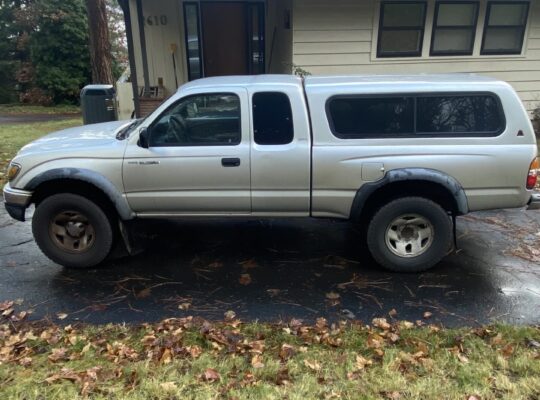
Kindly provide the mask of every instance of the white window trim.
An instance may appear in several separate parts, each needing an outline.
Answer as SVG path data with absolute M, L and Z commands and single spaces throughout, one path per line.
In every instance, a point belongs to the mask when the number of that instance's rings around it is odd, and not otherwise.
M 415 57 L 377 57 L 378 38 L 381 4 L 385 0 L 375 0 L 372 35 L 372 43 L 370 59 L 371 63 L 399 63 L 412 64 L 422 62 L 439 63 L 443 62 L 461 60 L 465 62 L 472 61 L 526 59 L 527 55 L 528 40 L 530 35 L 531 23 L 531 16 L 534 12 L 535 3 L 531 0 L 525 28 L 523 45 L 521 54 L 495 55 L 480 55 L 483 33 L 488 1 L 497 1 L 495 0 L 479 0 L 479 9 L 475 40 L 472 55 L 432 56 L 430 56 L 430 49 L 434 19 L 435 5 L 436 0 L 427 0 L 427 8 L 426 25 L 424 29 L 424 36 L 421 56 Z

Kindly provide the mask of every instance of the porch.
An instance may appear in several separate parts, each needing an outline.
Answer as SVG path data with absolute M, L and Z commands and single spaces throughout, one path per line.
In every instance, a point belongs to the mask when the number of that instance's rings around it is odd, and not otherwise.
M 245 75 L 269 73 L 290 73 L 292 69 L 292 43 L 291 16 L 292 0 L 207 1 L 169 0 L 118 0 L 124 12 L 128 42 L 131 74 L 128 84 L 134 94 L 132 107 L 138 117 L 146 115 L 154 109 L 165 99 L 174 93 L 180 85 L 188 81 L 204 77 L 227 75 Z

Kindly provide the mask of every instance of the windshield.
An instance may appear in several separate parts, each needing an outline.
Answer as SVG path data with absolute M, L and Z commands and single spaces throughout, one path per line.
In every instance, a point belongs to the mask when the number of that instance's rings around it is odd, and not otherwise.
M 122 140 L 126 139 L 130 135 L 132 131 L 142 124 L 142 122 L 147 118 L 141 118 L 133 121 L 124 127 L 118 132 L 116 137 L 118 140 Z

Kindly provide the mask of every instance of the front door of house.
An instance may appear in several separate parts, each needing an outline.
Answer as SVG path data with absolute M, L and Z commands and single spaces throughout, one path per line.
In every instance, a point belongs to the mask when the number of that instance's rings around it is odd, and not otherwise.
M 264 73 L 265 60 L 264 43 L 264 2 L 251 2 L 203 1 L 199 3 L 192 2 L 184 3 L 184 16 L 189 81 L 200 77 L 259 74 Z

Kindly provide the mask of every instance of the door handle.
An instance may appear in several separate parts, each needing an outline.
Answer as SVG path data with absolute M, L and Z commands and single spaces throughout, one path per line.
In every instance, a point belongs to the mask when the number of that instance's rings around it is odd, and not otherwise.
M 223 158 L 221 161 L 223 167 L 236 167 L 240 166 L 241 162 L 239 158 Z

